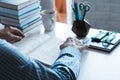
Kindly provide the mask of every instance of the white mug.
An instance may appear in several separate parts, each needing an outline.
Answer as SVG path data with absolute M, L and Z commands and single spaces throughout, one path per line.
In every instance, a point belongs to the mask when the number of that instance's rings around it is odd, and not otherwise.
M 55 28 L 56 16 L 55 10 L 43 10 L 42 12 L 41 10 L 42 20 L 45 30 L 45 32 L 51 31 Z

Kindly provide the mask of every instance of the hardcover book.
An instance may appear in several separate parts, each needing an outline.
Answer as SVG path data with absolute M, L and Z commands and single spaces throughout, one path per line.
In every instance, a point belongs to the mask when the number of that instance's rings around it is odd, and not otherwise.
M 28 13 L 34 10 L 39 8 L 40 10 L 40 7 L 38 6 L 40 6 L 38 2 L 35 3 L 24 8 L 19 10 L 13 10 L 8 8 L 0 7 L 0 13 L 6 14 L 5 13 L 12 15 L 17 16 L 18 16 L 18 17 Z
M 23 29 L 23 33 L 25 33 L 33 29 L 34 28 L 38 27 L 38 26 L 42 25 L 42 20 L 38 20 L 37 22 L 34 22 L 27 27 Z
M 4 20 L 0 20 L 0 24 L 1 23 L 5 25 L 9 25 L 15 27 L 16 27 L 23 30 L 24 29 L 28 27 L 32 24 L 42 19 L 39 17 L 37 18 L 36 18 L 26 23 L 22 24 L 15 23 L 10 21 Z
M 41 10 L 40 1 L 38 0 L 0 0 L 0 23 L 2 23 L 2 24 L 11 26 L 19 28 L 23 30 L 26 29 L 27 32 L 29 26 L 29 29 L 31 29 L 38 25 L 39 24 L 41 20 L 41 16 L 40 11 Z
M 16 19 L 4 16 L 0 16 L 0 19 L 5 20 L 19 24 L 21 24 L 22 22 L 22 24 L 25 23 L 26 23 L 34 19 L 34 17 L 38 17 L 36 18 L 41 17 L 40 14 L 40 12 L 37 12 L 33 14 L 28 16 L 29 17 L 27 17 L 20 19 Z
M 28 11 L 30 12 L 25 14 L 21 16 L 18 16 L 7 13 L 4 13 L 0 12 L 0 14 L 1 16 L 9 18 L 18 20 L 23 19 L 32 15 L 41 11 L 40 10 L 38 7 L 37 9 L 35 9 L 31 11 Z
M 0 7 L 3 7 L 17 10 L 21 9 L 27 6 L 32 4 L 33 3 L 39 1 L 37 0 L 0 0 Z

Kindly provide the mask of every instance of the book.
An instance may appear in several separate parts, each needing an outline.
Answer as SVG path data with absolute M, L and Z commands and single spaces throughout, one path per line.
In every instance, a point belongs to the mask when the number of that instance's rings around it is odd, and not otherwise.
M 36 27 L 40 26 L 42 24 L 42 20 L 38 20 L 38 21 L 34 23 L 29 25 L 29 26 L 24 29 L 23 28 L 23 33 L 25 33 L 31 30 Z
M 40 18 L 37 18 L 34 20 L 26 24 L 21 27 L 23 30 L 28 27 L 34 23 L 35 23 L 43 18 L 38 17 Z
M 1 19 L 9 21 L 20 24 L 22 23 L 26 23 L 30 20 L 32 19 L 32 21 L 34 17 L 39 17 L 40 16 L 40 12 L 39 11 L 26 17 L 21 19 L 16 19 L 8 17 L 2 16 L 0 16 L 0 20 Z
M 1 19 L 0 22 L 1 23 L 5 25 L 7 25 L 19 28 L 20 29 L 24 29 L 28 27 L 30 27 L 28 26 L 36 22 L 41 19 L 40 15 L 39 17 L 35 18 L 34 19 L 30 21 L 25 24 L 19 24 L 9 21 Z
M 11 9 L 18 10 L 30 5 L 33 3 L 39 1 L 37 0 L 0 0 L 0 7 L 2 7 Z
M 7 13 L 3 13 L 1 12 L 0 14 L 1 16 L 9 18 L 18 20 L 23 19 L 32 15 L 33 14 L 38 13 L 36 12 L 40 12 L 40 9 L 38 8 L 36 9 L 35 9 L 31 11 L 30 12 L 25 14 L 21 16 L 18 16 Z
M 88 36 L 84 39 L 84 43 L 87 43 L 89 46 L 89 48 L 100 50 L 108 52 L 111 52 L 120 42 L 120 33 L 116 33 L 114 36 L 113 38 L 112 36 L 113 40 L 112 38 L 110 42 L 105 42 L 101 40 L 100 42 L 92 41 L 93 36 L 97 35 L 98 33 L 102 31 L 103 32 L 109 32 L 114 33 L 111 31 L 103 30 L 99 30 L 95 33 L 93 34 L 95 35 Z M 108 36 L 106 39 L 107 39 L 110 37 Z M 104 37 L 104 39 L 105 39 L 105 38 Z
M 0 7 L 0 13 L 6 14 L 5 13 L 12 15 L 19 16 L 21 16 L 30 12 L 34 10 L 39 8 L 40 10 L 40 7 L 38 6 L 40 6 L 38 2 L 35 2 L 35 3 L 20 10 L 13 10 L 8 8 Z

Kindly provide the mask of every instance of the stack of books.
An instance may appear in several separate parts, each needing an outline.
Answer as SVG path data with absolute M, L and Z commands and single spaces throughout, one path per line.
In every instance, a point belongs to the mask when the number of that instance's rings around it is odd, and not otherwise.
M 0 23 L 2 23 L 2 24 L 11 26 L 16 27 L 23 30 L 28 29 L 28 30 L 32 28 L 41 24 L 42 23 L 41 20 L 40 9 L 41 11 L 40 0 L 0 0 Z

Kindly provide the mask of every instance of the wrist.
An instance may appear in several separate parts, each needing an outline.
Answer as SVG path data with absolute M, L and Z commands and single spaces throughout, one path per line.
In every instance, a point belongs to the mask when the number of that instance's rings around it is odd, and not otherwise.
M 61 50 L 61 54 L 63 54 L 67 53 L 71 54 L 79 59 L 81 59 L 81 54 L 80 50 L 74 47 L 69 46 L 67 47 L 66 47 Z

